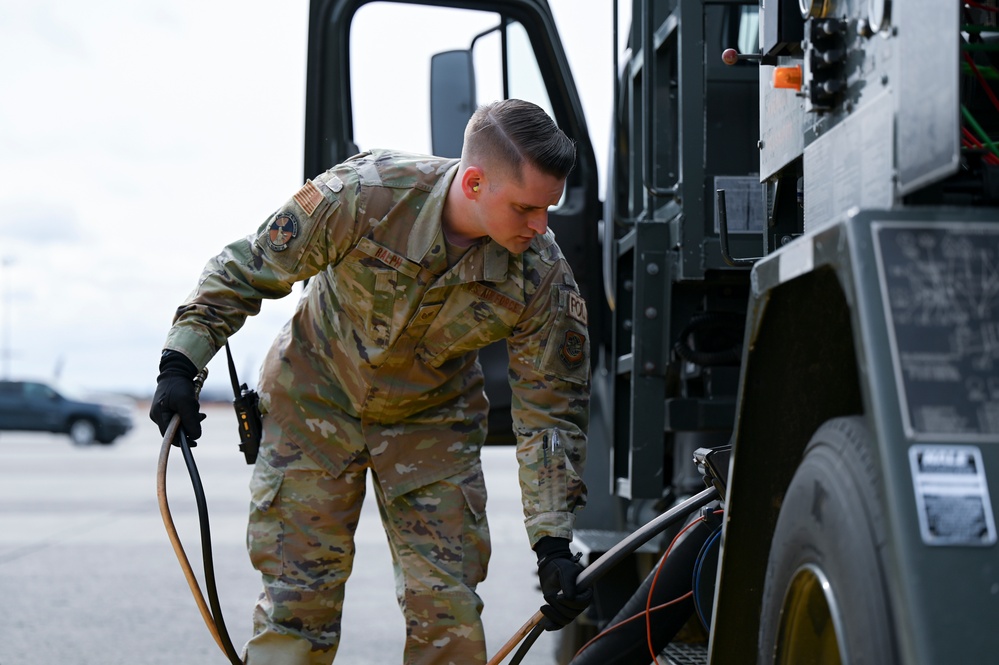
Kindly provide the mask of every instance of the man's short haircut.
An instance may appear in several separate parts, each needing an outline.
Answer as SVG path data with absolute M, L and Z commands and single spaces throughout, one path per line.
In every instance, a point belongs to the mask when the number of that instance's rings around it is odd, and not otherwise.
M 573 141 L 563 133 L 545 111 L 533 103 L 517 99 L 509 99 L 480 106 L 474 113 L 466 126 L 462 159 L 495 159 L 509 167 L 518 182 L 522 176 L 522 166 L 525 160 L 543 173 L 565 180 L 575 163 L 575 146 Z

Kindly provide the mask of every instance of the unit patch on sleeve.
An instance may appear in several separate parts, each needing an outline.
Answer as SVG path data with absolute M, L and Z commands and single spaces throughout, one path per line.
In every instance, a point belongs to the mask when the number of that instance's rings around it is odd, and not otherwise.
M 297 219 L 292 213 L 285 211 L 276 215 L 268 230 L 267 239 L 267 243 L 271 250 L 278 252 L 286 250 L 289 244 L 298 234 L 299 227 Z
M 584 384 L 589 380 L 589 344 L 585 303 L 578 293 L 565 287 L 556 285 L 553 289 L 553 299 L 557 304 L 557 309 L 551 322 L 546 344 L 538 367 L 544 372 L 574 383 Z
M 566 330 L 564 334 L 563 340 L 559 348 L 559 358 L 565 365 L 567 369 L 574 370 L 580 367 L 585 360 L 585 346 L 586 340 L 585 335 L 573 330 Z

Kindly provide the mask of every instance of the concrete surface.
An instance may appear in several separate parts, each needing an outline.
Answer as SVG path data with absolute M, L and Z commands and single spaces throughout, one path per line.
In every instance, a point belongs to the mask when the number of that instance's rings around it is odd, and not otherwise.
M 156 468 L 161 438 L 141 406 L 135 411 L 136 429 L 110 446 L 74 447 L 65 435 L 0 432 L 0 597 L 4 606 L 0 623 L 0 665 L 215 665 L 227 662 L 205 627 L 165 532 L 156 497 Z M 205 433 L 194 452 L 206 492 L 211 521 L 213 554 L 224 619 L 237 650 L 250 634 L 250 614 L 260 586 L 243 547 L 250 472 L 237 448 L 236 421 L 230 406 L 206 407 Z M 537 610 L 542 600 L 536 585 L 535 562 L 524 532 L 513 448 L 496 446 L 483 452 L 493 550 L 489 578 L 481 585 L 488 652 L 491 656 Z M 358 532 L 355 570 L 348 584 L 339 665 L 376 665 L 400 663 L 405 629 L 396 603 L 389 552 L 370 491 Z M 175 448 L 169 459 L 168 490 L 171 509 L 189 558 L 200 577 L 201 561 L 195 501 L 180 451 Z M 544 633 L 523 662 L 528 665 L 553 664 L 554 634 Z

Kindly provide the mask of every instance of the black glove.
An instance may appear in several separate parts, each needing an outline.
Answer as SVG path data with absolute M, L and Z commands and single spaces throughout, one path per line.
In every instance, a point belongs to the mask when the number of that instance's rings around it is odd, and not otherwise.
M 569 549 L 569 539 L 546 536 L 539 540 L 534 549 L 538 558 L 538 571 L 541 588 L 546 604 L 540 608 L 545 617 L 542 624 L 545 630 L 557 630 L 563 628 L 579 615 L 592 601 L 593 589 L 577 590 L 575 580 L 584 567 L 579 562 L 579 555 L 573 555 Z
M 161 435 L 165 435 L 167 427 L 174 414 L 180 414 L 181 426 L 192 447 L 196 445 L 196 440 L 202 433 L 201 422 L 207 415 L 199 413 L 200 407 L 193 380 L 198 375 L 198 368 L 184 355 L 176 351 L 168 350 L 163 352 L 159 366 L 160 372 L 157 378 L 157 386 L 153 397 L 149 415 L 152 421 L 158 425 Z M 180 445 L 176 438 L 173 445 Z

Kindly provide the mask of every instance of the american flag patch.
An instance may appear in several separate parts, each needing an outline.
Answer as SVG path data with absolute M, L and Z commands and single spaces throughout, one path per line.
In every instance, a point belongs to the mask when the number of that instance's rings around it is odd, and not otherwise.
M 310 181 L 306 181 L 302 188 L 293 197 L 307 215 L 311 216 L 316 209 L 323 200 L 323 196 L 316 186 Z

